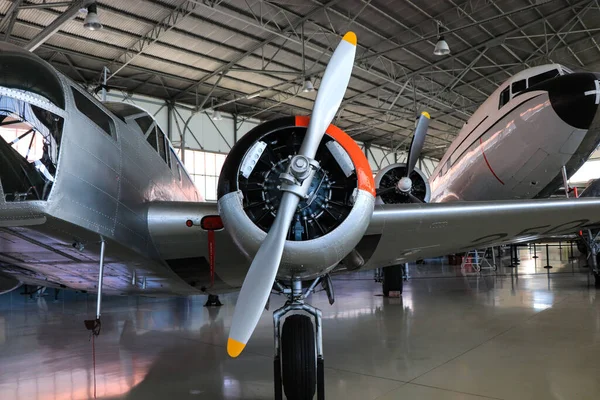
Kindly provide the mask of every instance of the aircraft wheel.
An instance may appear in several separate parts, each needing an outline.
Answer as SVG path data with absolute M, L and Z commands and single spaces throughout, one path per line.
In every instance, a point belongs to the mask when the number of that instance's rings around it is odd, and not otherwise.
M 595 288 L 598 289 L 600 289 L 600 274 L 596 273 L 594 273 Z
M 285 319 L 282 331 L 281 340 L 282 377 L 284 392 L 288 400 L 312 400 L 315 394 L 317 374 L 316 369 L 316 344 L 312 321 L 310 317 L 296 314 L 292 315 Z
M 402 265 L 396 265 L 383 268 L 383 276 L 382 289 L 384 297 L 389 297 L 389 291 L 397 291 L 402 293 L 403 289 L 403 270 Z

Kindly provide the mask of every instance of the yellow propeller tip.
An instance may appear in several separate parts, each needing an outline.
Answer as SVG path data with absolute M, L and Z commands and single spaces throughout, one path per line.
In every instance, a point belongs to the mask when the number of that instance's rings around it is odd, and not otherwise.
M 227 351 L 230 357 L 235 358 L 239 356 L 245 347 L 246 346 L 245 344 L 235 340 L 236 339 L 229 338 L 228 340 L 227 347 Z
M 357 37 L 355 33 L 351 31 L 349 31 L 343 36 L 343 40 L 348 42 L 355 46 L 357 45 Z
M 430 119 L 431 118 L 429 113 L 424 111 L 423 113 L 422 111 L 422 115 L 426 117 L 428 119 Z

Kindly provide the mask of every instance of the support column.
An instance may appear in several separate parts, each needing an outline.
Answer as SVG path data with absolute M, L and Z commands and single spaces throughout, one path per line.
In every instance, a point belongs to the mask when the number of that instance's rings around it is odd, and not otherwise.
M 171 101 L 167 102 L 167 134 L 168 140 L 172 142 L 172 121 L 174 104 Z
M 233 128 L 234 142 L 234 146 L 236 142 L 237 144 L 238 138 L 238 119 L 237 114 L 233 114 Z

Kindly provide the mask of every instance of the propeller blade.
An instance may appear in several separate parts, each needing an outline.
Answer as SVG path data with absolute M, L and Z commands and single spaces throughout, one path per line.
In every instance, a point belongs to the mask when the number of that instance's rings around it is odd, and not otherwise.
M 411 193 L 408 194 L 408 195 L 412 202 L 415 203 L 423 203 L 423 201 L 415 196 Z
M 422 112 L 417 125 L 411 144 L 407 161 L 407 169 L 406 176 L 410 178 L 410 175 L 413 171 L 420 156 L 422 148 L 423 147 L 429 123 L 430 117 L 429 113 L 425 112 Z
M 380 196 L 385 194 L 396 190 L 396 187 L 387 187 L 389 188 L 377 189 L 376 192 L 376 196 Z
M 228 354 L 232 357 L 237 357 L 244 349 L 260 318 L 271 292 L 282 257 L 288 230 L 300 199 L 298 195 L 284 191 L 275 220 L 254 259 L 244 281 L 237 302 L 230 330 L 227 348 Z M 348 32 L 335 50 L 325 71 L 315 102 L 308 129 L 298 154 L 313 160 L 326 129 L 333 119 L 342 101 L 351 76 L 356 50 L 357 36 L 352 32 Z M 314 169 L 302 183 L 302 188 L 308 188 L 314 175 Z
M 291 193 L 284 192 L 275 220 L 255 257 L 247 274 L 237 301 L 229 334 L 227 346 L 228 354 L 232 357 L 237 357 L 245 347 L 259 320 L 271 292 L 279 266 L 289 228 L 300 198 Z
M 327 67 L 320 85 L 306 135 L 301 147 L 299 153 L 309 158 L 314 158 L 319 145 L 326 130 L 339 108 L 345 94 L 350 79 L 355 57 L 357 40 L 356 35 L 352 32 L 348 32 L 344 36 L 332 56 Z

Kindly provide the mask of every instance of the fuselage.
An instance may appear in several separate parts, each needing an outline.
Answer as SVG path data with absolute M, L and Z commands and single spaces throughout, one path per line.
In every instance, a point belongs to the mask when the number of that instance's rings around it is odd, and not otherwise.
M 432 202 L 525 199 L 548 197 L 562 185 L 561 169 L 565 165 L 569 176 L 578 170 L 600 143 L 600 122 L 597 117 L 598 102 L 596 93 L 598 76 L 591 73 L 574 73 L 556 63 L 533 68 L 518 73 L 501 85 L 479 108 L 469 119 L 447 151 L 430 179 Z
M 1 90 L 2 119 L 15 126 L 34 127 L 49 143 L 44 148 L 43 167 L 28 166 L 29 156 L 20 160 L 18 152 L 5 143 L 0 149 L 1 161 L 22 163 L 17 167 L 0 169 L 0 266 L 11 275 L 21 276 L 48 286 L 64 286 L 76 289 L 94 289 L 90 273 L 97 270 L 97 255 L 101 238 L 107 241 L 108 278 L 104 284 L 109 292 L 123 292 L 123 281 L 140 281 L 128 287 L 128 291 L 188 293 L 195 291 L 171 270 L 152 241 L 148 226 L 148 204 L 164 201 L 199 202 L 201 197 L 171 145 L 152 117 L 142 110 L 126 104 L 102 104 L 89 95 L 78 85 L 35 56 L 16 47 L 3 44 L 0 53 L 5 66 L 19 67 L 22 74 L 15 72 L 9 82 L 7 77 L 0 82 Z M 40 115 L 52 112 L 48 121 L 59 121 L 53 128 Z M 34 74 L 45 77 L 32 85 L 28 74 Z

